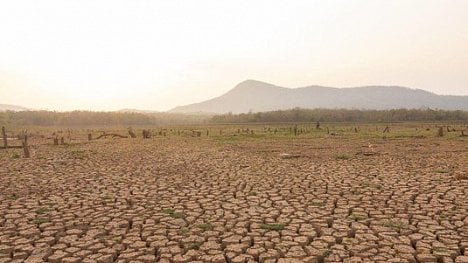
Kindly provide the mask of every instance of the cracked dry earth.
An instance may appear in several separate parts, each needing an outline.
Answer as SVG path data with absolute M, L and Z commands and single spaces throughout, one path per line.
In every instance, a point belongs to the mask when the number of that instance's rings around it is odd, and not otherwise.
M 304 262 L 468 262 L 467 248 L 468 244 L 468 180 L 454 177 L 467 171 L 467 140 L 426 139 L 376 140 L 371 142 L 373 155 L 362 154 L 369 141 L 358 139 L 342 141 L 338 138 L 326 138 L 286 140 L 248 140 L 229 144 L 206 138 L 170 138 L 114 139 L 86 142 L 71 146 L 38 145 L 31 159 L 11 159 L 7 150 L 0 154 L 0 262 Z M 336 158 L 341 153 L 349 153 L 349 158 Z

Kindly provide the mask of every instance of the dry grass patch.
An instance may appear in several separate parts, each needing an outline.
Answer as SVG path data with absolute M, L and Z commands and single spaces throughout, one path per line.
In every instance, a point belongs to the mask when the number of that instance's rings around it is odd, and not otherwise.
M 280 231 L 284 229 L 285 227 L 285 225 L 283 224 L 279 224 L 279 223 L 277 224 L 261 224 L 260 227 L 262 229 L 270 231 Z

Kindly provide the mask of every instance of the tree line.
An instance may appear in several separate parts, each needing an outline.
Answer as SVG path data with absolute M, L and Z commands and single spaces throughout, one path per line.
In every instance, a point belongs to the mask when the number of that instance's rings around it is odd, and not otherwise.
M 52 126 L 112 126 L 151 125 L 161 125 L 184 124 L 196 124 L 204 121 L 209 117 L 198 115 L 190 115 L 170 113 L 146 113 L 124 112 L 105 112 L 83 111 L 57 112 L 53 111 L 8 111 L 4 112 L 0 112 L 0 124 L 5 125 L 23 125 Z
M 455 111 L 424 109 L 367 110 L 329 109 L 297 109 L 252 113 L 212 115 L 193 115 L 170 113 L 99 112 L 87 111 L 54 112 L 54 111 L 12 111 L 0 112 L 0 125 L 26 125 L 49 126 L 110 126 L 155 125 L 200 124 L 245 123 L 249 123 L 262 122 L 266 123 L 281 122 L 397 122 L 418 121 L 422 122 L 443 121 L 457 121 L 468 122 L 468 111 L 455 110 Z
M 262 122 L 266 123 L 275 122 L 401 122 L 418 121 L 422 122 L 441 121 L 468 121 L 468 111 L 455 110 L 455 111 L 427 109 L 403 109 L 381 110 L 360 110 L 338 109 L 306 109 L 297 108 L 289 110 L 281 110 L 265 112 L 234 114 L 229 113 L 212 117 L 211 122 L 216 123 L 243 123 Z

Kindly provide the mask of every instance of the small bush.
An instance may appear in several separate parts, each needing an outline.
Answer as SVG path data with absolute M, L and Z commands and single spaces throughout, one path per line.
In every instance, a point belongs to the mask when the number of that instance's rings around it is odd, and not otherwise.
M 165 214 L 170 214 L 168 215 L 175 213 L 175 210 L 171 209 L 164 209 L 161 211 Z
M 173 209 L 163 209 L 162 212 L 169 215 L 171 217 L 176 219 L 183 218 L 185 217 L 184 213 L 180 212 L 175 212 L 175 210 Z
M 408 225 L 403 222 L 394 220 L 388 220 L 383 223 L 384 228 L 385 227 L 387 227 L 399 229 L 404 229 L 408 227 Z
M 41 225 L 40 224 L 49 222 L 49 219 L 45 218 L 36 218 L 32 220 L 32 224 L 33 223 L 37 225 Z
M 312 206 L 323 207 L 326 205 L 325 201 L 314 200 L 310 202 L 312 203 L 311 204 Z
M 322 255 L 321 256 L 325 258 L 331 255 L 332 253 L 333 252 L 329 249 L 324 249 L 326 250 L 322 250 L 321 253 Z
M 368 217 L 364 215 L 357 214 L 353 214 L 349 217 L 353 220 L 356 221 L 360 221 L 368 219 Z
M 177 219 L 184 218 L 185 216 L 185 214 L 181 212 L 177 212 L 170 214 L 171 217 Z
M 270 231 L 279 231 L 283 230 L 285 226 L 283 225 L 285 224 L 261 224 L 260 227 L 262 229 Z
M 184 227 L 180 229 L 179 232 L 180 235 L 187 236 L 189 232 L 189 229 L 185 227 Z
M 86 152 L 83 150 L 73 150 L 71 151 L 70 152 L 70 153 L 73 158 L 82 160 L 85 159 L 86 155 Z
M 192 249 L 197 250 L 200 248 L 201 244 L 198 242 L 193 242 L 185 244 L 184 248 L 188 250 Z
M 203 223 L 205 224 L 200 224 L 196 226 L 202 230 L 202 231 L 206 231 L 214 229 L 213 228 L 213 226 L 212 225 L 208 223 Z
M 48 212 L 50 210 L 46 208 L 40 208 L 35 211 L 37 215 L 38 214 L 44 214 Z
M 343 160 L 347 160 L 351 157 L 349 155 L 345 154 L 339 154 L 335 156 L 337 158 L 335 159 Z

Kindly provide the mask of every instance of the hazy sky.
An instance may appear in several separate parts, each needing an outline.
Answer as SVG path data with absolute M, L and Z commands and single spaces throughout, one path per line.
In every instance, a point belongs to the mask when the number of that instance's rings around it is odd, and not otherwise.
M 221 95 L 245 79 L 255 79 L 286 87 L 317 85 L 344 87 L 379 84 L 384 85 L 399 85 L 428 90 L 440 94 L 468 95 L 468 1 L 464 0 L 390 0 L 295 1 L 215 0 L 211 1 L 101 0 L 40 0 L 6 0 L 0 2 L 0 103 L 13 104 L 42 109 L 69 110 L 73 109 L 112 110 L 126 108 L 166 110 L 175 106 L 199 101 Z

